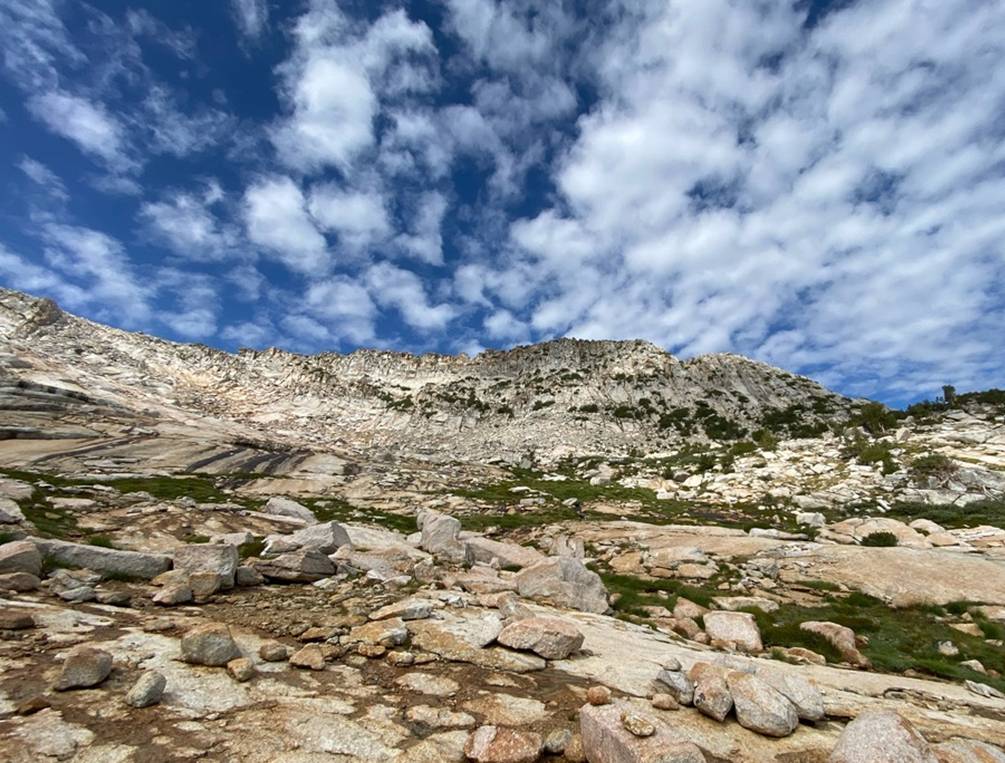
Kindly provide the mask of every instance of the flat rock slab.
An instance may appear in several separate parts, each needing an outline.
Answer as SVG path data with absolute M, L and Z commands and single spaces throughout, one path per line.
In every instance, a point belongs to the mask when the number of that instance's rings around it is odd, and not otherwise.
M 516 672 L 526 672 L 543 669 L 546 665 L 546 661 L 534 655 L 519 653 L 496 647 L 481 647 L 464 636 L 463 632 L 459 633 L 457 628 L 451 629 L 450 624 L 441 621 L 422 620 L 405 623 L 411 633 L 413 646 L 433 653 L 448 660 L 469 663 L 493 670 L 506 670 Z
M 986 604 L 1005 604 L 1005 565 L 982 557 L 932 549 L 835 546 L 820 545 L 789 563 L 784 559 L 780 561 L 783 579 L 798 580 L 802 579 L 823 580 L 844 585 L 881 599 L 896 607 L 924 604 L 943 605 L 954 601 L 979 599 Z M 798 561 L 800 567 L 793 566 Z
M 113 549 L 58 540 L 31 538 L 44 558 L 75 567 L 85 568 L 99 572 L 126 575 L 138 578 L 151 579 L 171 568 L 172 561 L 169 556 Z

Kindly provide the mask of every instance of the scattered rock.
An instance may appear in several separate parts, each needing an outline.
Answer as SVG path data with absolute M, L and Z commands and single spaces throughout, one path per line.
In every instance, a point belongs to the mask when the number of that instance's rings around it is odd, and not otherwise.
M 228 626 L 214 623 L 210 623 L 193 628 L 185 633 L 181 640 L 181 656 L 184 661 L 189 663 L 216 667 L 223 666 L 232 660 L 241 656 L 240 651 L 232 636 Z
M 654 708 L 659 710 L 670 711 L 680 710 L 680 706 L 676 699 L 671 694 L 665 693 L 655 693 L 651 699 L 651 703 Z
M 819 635 L 829 642 L 839 653 L 845 661 L 857 667 L 866 668 L 870 667 L 870 661 L 858 650 L 855 632 L 851 629 L 833 622 L 819 621 L 808 621 L 800 624 L 800 630 Z
M 256 560 L 253 564 L 254 568 L 267 579 L 288 582 L 314 582 L 335 574 L 336 570 L 331 560 L 323 553 L 315 549 L 303 549 L 290 552 L 268 560 Z
M 520 595 L 527 598 L 536 598 L 552 600 L 564 606 L 587 612 L 600 613 L 606 612 L 608 608 L 607 591 L 598 575 L 585 567 L 579 560 L 565 557 L 548 559 L 523 570 L 516 576 L 517 589 Z
M 245 682 L 251 679 L 255 673 L 254 665 L 248 658 L 240 657 L 229 661 L 226 665 L 227 672 L 235 680 L 239 682 Z
M 234 587 L 236 571 L 239 563 L 238 551 L 235 545 L 207 543 L 203 544 L 189 544 L 173 550 L 174 569 L 185 572 L 190 574 L 210 572 L 219 575 L 221 588 L 228 589 Z
M 285 661 L 289 658 L 291 650 L 288 646 L 279 642 L 266 642 L 259 647 L 259 657 L 266 662 L 280 662 Z
M 104 681 L 109 675 L 112 669 L 113 661 L 111 654 L 103 650 L 84 645 L 71 648 L 64 661 L 60 675 L 55 686 L 56 690 L 61 691 L 73 689 L 94 687 Z
M 465 745 L 464 752 L 467 757 L 477 763 L 533 763 L 538 760 L 543 744 L 540 734 L 487 725 L 480 727 L 470 735 Z
M 304 668 L 314 670 L 323 670 L 325 662 L 324 653 L 320 645 L 316 644 L 308 644 L 290 655 L 289 660 L 290 665 L 300 668 Z
M 573 738 L 573 732 L 569 729 L 563 728 L 561 729 L 554 729 L 545 736 L 543 744 L 543 752 L 553 755 L 561 755 L 569 745 Z
M 32 615 L 28 612 L 9 609 L 0 609 L 0 630 L 18 631 L 31 629 L 35 627 L 36 623 Z
M 465 558 L 465 549 L 459 538 L 461 524 L 456 518 L 427 509 L 423 509 L 417 516 L 417 524 L 421 533 L 419 544 L 422 549 L 436 556 L 458 563 L 463 562 Z
M 607 687 L 602 685 L 596 685 L 589 688 L 586 695 L 587 701 L 590 705 L 598 706 L 610 704 L 612 696 L 611 690 Z
M 728 689 L 732 696 L 737 721 L 743 727 L 768 736 L 781 737 L 789 735 L 798 727 L 799 719 L 795 708 L 791 702 L 765 682 L 751 674 L 735 671 L 727 674 Z
M 647 737 L 638 737 L 625 728 L 622 717 L 627 708 L 619 703 L 600 707 L 585 705 L 580 710 L 580 728 L 583 752 L 588 760 L 597 763 L 707 763 L 701 749 L 674 731 L 670 726 L 654 719 L 647 719 L 647 723 L 653 726 L 653 734 Z
M 166 679 L 161 673 L 152 670 L 143 672 L 126 695 L 125 702 L 130 706 L 136 708 L 143 708 L 160 703 L 166 684 Z
M 278 496 L 273 496 L 267 501 L 262 510 L 266 513 L 281 516 L 291 517 L 295 519 L 301 520 L 308 524 L 313 524 L 316 520 L 314 514 L 306 507 L 289 498 Z
M 566 621 L 551 617 L 533 617 L 512 623 L 503 628 L 498 637 L 498 642 L 511 648 L 531 651 L 547 659 L 560 660 L 577 651 L 583 644 L 584 636 L 576 627 Z
M 710 611 L 704 615 L 704 629 L 710 639 L 714 642 L 718 641 L 732 646 L 741 651 L 752 653 L 758 653 L 764 650 L 760 632 L 753 615 L 744 612 Z
M 41 575 L 42 563 L 42 556 L 38 548 L 33 542 L 25 540 L 17 540 L 0 545 L 0 572 L 21 573 L 27 573 L 37 578 Z
M 335 552 L 340 548 L 351 544 L 350 538 L 345 528 L 337 522 L 329 521 L 309 526 L 297 531 L 286 537 L 287 542 L 294 548 L 313 549 L 327 555 Z
M 644 717 L 636 713 L 626 710 L 621 713 L 620 719 L 623 727 L 635 736 L 644 738 L 652 736 L 655 732 L 655 725 Z
M 40 579 L 36 575 L 26 572 L 9 572 L 0 574 L 0 591 L 25 592 L 36 590 L 40 587 L 41 583 Z
M 733 707 L 733 699 L 726 680 L 728 670 L 721 666 L 700 662 L 694 664 L 688 674 L 694 686 L 693 701 L 694 706 L 702 713 L 720 722 L 724 721 Z
M 193 601 L 193 592 L 187 582 L 182 583 L 172 583 L 164 586 L 152 596 L 152 602 L 162 606 L 173 606 L 181 604 L 188 603 Z
M 43 558 L 71 567 L 83 568 L 102 573 L 150 580 L 171 567 L 171 558 L 165 555 L 120 550 L 85 544 L 80 544 L 52 539 L 36 539 L 34 541 Z
M 694 693 L 694 687 L 693 683 L 688 676 L 678 670 L 671 670 L 663 669 L 658 673 L 656 680 L 660 685 L 666 688 L 668 692 L 680 705 L 689 706 L 693 705 Z

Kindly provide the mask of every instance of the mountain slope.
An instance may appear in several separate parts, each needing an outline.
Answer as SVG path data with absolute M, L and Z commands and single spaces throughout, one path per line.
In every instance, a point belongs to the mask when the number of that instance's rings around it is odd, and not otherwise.
M 819 429 L 825 420 L 846 416 L 855 404 L 808 379 L 737 355 L 717 354 L 681 361 L 648 342 L 559 340 L 502 351 L 485 351 L 476 357 L 411 354 L 369 350 L 304 356 L 273 349 L 232 354 L 199 345 L 185 345 L 107 327 L 63 312 L 54 303 L 9 290 L 0 290 L 0 333 L 9 354 L 0 357 L 0 378 L 52 385 L 160 419 L 186 420 L 195 415 L 241 432 L 300 445 L 340 445 L 354 449 L 378 448 L 421 457 L 471 460 L 518 459 L 531 452 L 546 461 L 570 453 L 651 453 L 687 440 L 737 439 L 765 426 Z

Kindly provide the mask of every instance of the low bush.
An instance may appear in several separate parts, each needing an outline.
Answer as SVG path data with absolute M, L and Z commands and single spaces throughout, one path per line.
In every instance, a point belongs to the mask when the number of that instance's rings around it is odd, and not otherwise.
M 860 545 L 874 547 L 892 547 L 898 545 L 898 540 L 895 534 L 885 531 L 871 533 L 860 540 Z

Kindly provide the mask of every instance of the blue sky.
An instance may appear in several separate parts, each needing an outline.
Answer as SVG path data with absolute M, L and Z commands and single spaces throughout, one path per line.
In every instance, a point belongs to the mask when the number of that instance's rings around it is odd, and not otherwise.
M 964 390 L 1005 384 L 1005 6 L 996 0 L 798 0 L 685 0 L 540 3 L 453 0 L 407 3 L 252 0 L 178 0 L 157 3 L 6 0 L 0 8 L 0 284 L 55 298 L 64 308 L 119 327 L 228 348 L 278 346 L 300 352 L 375 346 L 415 351 L 472 352 L 561 336 L 648 339 L 683 357 L 715 351 L 735 351 L 812 376 L 840 391 L 898 403 L 935 395 L 947 381 Z

